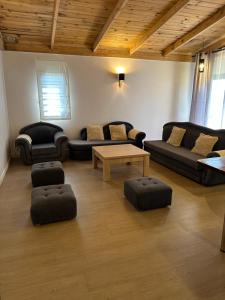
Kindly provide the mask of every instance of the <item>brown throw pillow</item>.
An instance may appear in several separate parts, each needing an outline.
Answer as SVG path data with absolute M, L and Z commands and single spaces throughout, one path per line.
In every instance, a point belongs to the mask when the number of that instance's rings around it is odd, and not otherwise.
M 87 126 L 87 140 L 104 140 L 104 137 L 103 130 L 102 126 L 98 125 L 91 125 Z
M 167 143 L 172 145 L 178 147 L 180 146 L 183 138 L 186 131 L 186 129 L 174 126 L 172 129 L 172 131 L 168 140 L 167 139 Z
M 120 125 L 109 125 L 110 132 L 111 138 L 111 140 L 127 140 L 126 128 L 124 124 Z
M 140 131 L 137 131 L 139 130 L 132 128 L 134 129 L 131 129 L 128 133 L 128 138 L 131 139 L 135 140 L 135 139 L 137 135 Z
M 206 155 L 212 151 L 215 144 L 218 140 L 218 137 L 214 136 L 206 135 L 202 133 L 200 135 L 195 142 L 195 145 L 191 151 L 197 154 L 199 154 L 203 156 L 208 156 Z

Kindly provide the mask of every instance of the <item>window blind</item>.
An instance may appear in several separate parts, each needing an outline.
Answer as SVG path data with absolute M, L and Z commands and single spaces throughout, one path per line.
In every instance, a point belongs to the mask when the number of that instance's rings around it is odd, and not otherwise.
M 36 64 L 37 73 L 38 89 L 39 100 L 40 112 L 41 119 L 45 120 L 54 119 L 71 119 L 70 105 L 69 92 L 69 87 L 68 76 L 65 63 L 64 62 L 42 61 L 38 61 Z

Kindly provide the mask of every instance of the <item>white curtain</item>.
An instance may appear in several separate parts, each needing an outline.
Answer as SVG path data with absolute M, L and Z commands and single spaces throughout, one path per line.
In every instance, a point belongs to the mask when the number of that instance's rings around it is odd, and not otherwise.
M 190 121 L 194 123 L 196 123 L 200 125 L 206 125 L 207 121 L 206 115 L 208 103 L 208 96 L 210 88 L 211 67 L 212 57 L 212 53 L 204 54 L 204 55 L 200 53 L 196 55 L 195 75 L 194 80 L 193 90 L 192 101 L 190 117 Z M 200 58 L 204 58 L 204 72 L 199 72 L 199 62 Z
M 208 103 L 206 115 L 206 126 L 213 128 L 225 128 L 225 50 L 214 53 L 213 56 L 212 67 L 212 71 L 210 83 L 210 87 L 208 99 Z
M 196 55 L 196 61 L 195 76 L 193 90 L 192 103 L 191 108 L 190 121 L 195 123 L 217 129 L 221 128 L 225 128 L 225 50 L 222 50 L 215 53 L 201 54 Z M 201 55 L 204 58 L 205 62 L 204 72 L 199 72 L 199 60 Z

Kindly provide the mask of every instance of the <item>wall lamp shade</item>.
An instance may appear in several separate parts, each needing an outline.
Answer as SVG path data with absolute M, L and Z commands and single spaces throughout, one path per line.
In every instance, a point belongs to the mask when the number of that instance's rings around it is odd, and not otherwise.
M 200 58 L 199 61 L 199 72 L 202 73 L 204 72 L 205 64 L 205 60 L 202 58 Z
M 122 84 L 125 80 L 125 73 L 120 73 L 118 74 L 119 86 L 121 87 Z

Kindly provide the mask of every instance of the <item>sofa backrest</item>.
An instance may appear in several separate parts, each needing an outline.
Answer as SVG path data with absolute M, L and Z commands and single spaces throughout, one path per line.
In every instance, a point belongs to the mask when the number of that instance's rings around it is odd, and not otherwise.
M 115 121 L 110 123 L 109 123 L 103 126 L 103 129 L 104 137 L 106 140 L 110 140 L 111 138 L 110 134 L 109 125 L 119 125 L 123 124 L 125 125 L 127 134 L 128 134 L 128 133 L 132 128 L 133 130 L 133 126 L 130 123 L 122 121 Z M 81 140 L 87 140 L 87 130 L 88 129 L 84 128 L 82 130 L 81 128 L 80 136 Z
M 32 139 L 32 144 L 52 143 L 53 141 L 54 143 L 54 136 L 56 132 L 62 131 L 64 130 L 60 127 L 56 125 L 50 123 L 42 122 L 38 122 L 33 124 L 32 124 L 25 127 L 21 129 L 19 133 L 21 134 L 25 134 L 29 135 Z
M 218 150 L 225 149 L 225 130 L 223 129 L 215 130 L 189 122 L 169 122 L 171 123 L 166 123 L 163 127 L 163 133 L 162 138 L 165 142 L 168 139 L 171 133 L 173 126 L 182 127 L 180 128 L 185 128 L 186 130 L 181 146 L 186 147 L 184 148 L 192 149 L 194 146 L 196 140 L 199 136 L 201 132 L 202 133 L 213 136 L 217 136 L 219 138 L 213 149 L 214 150 Z

